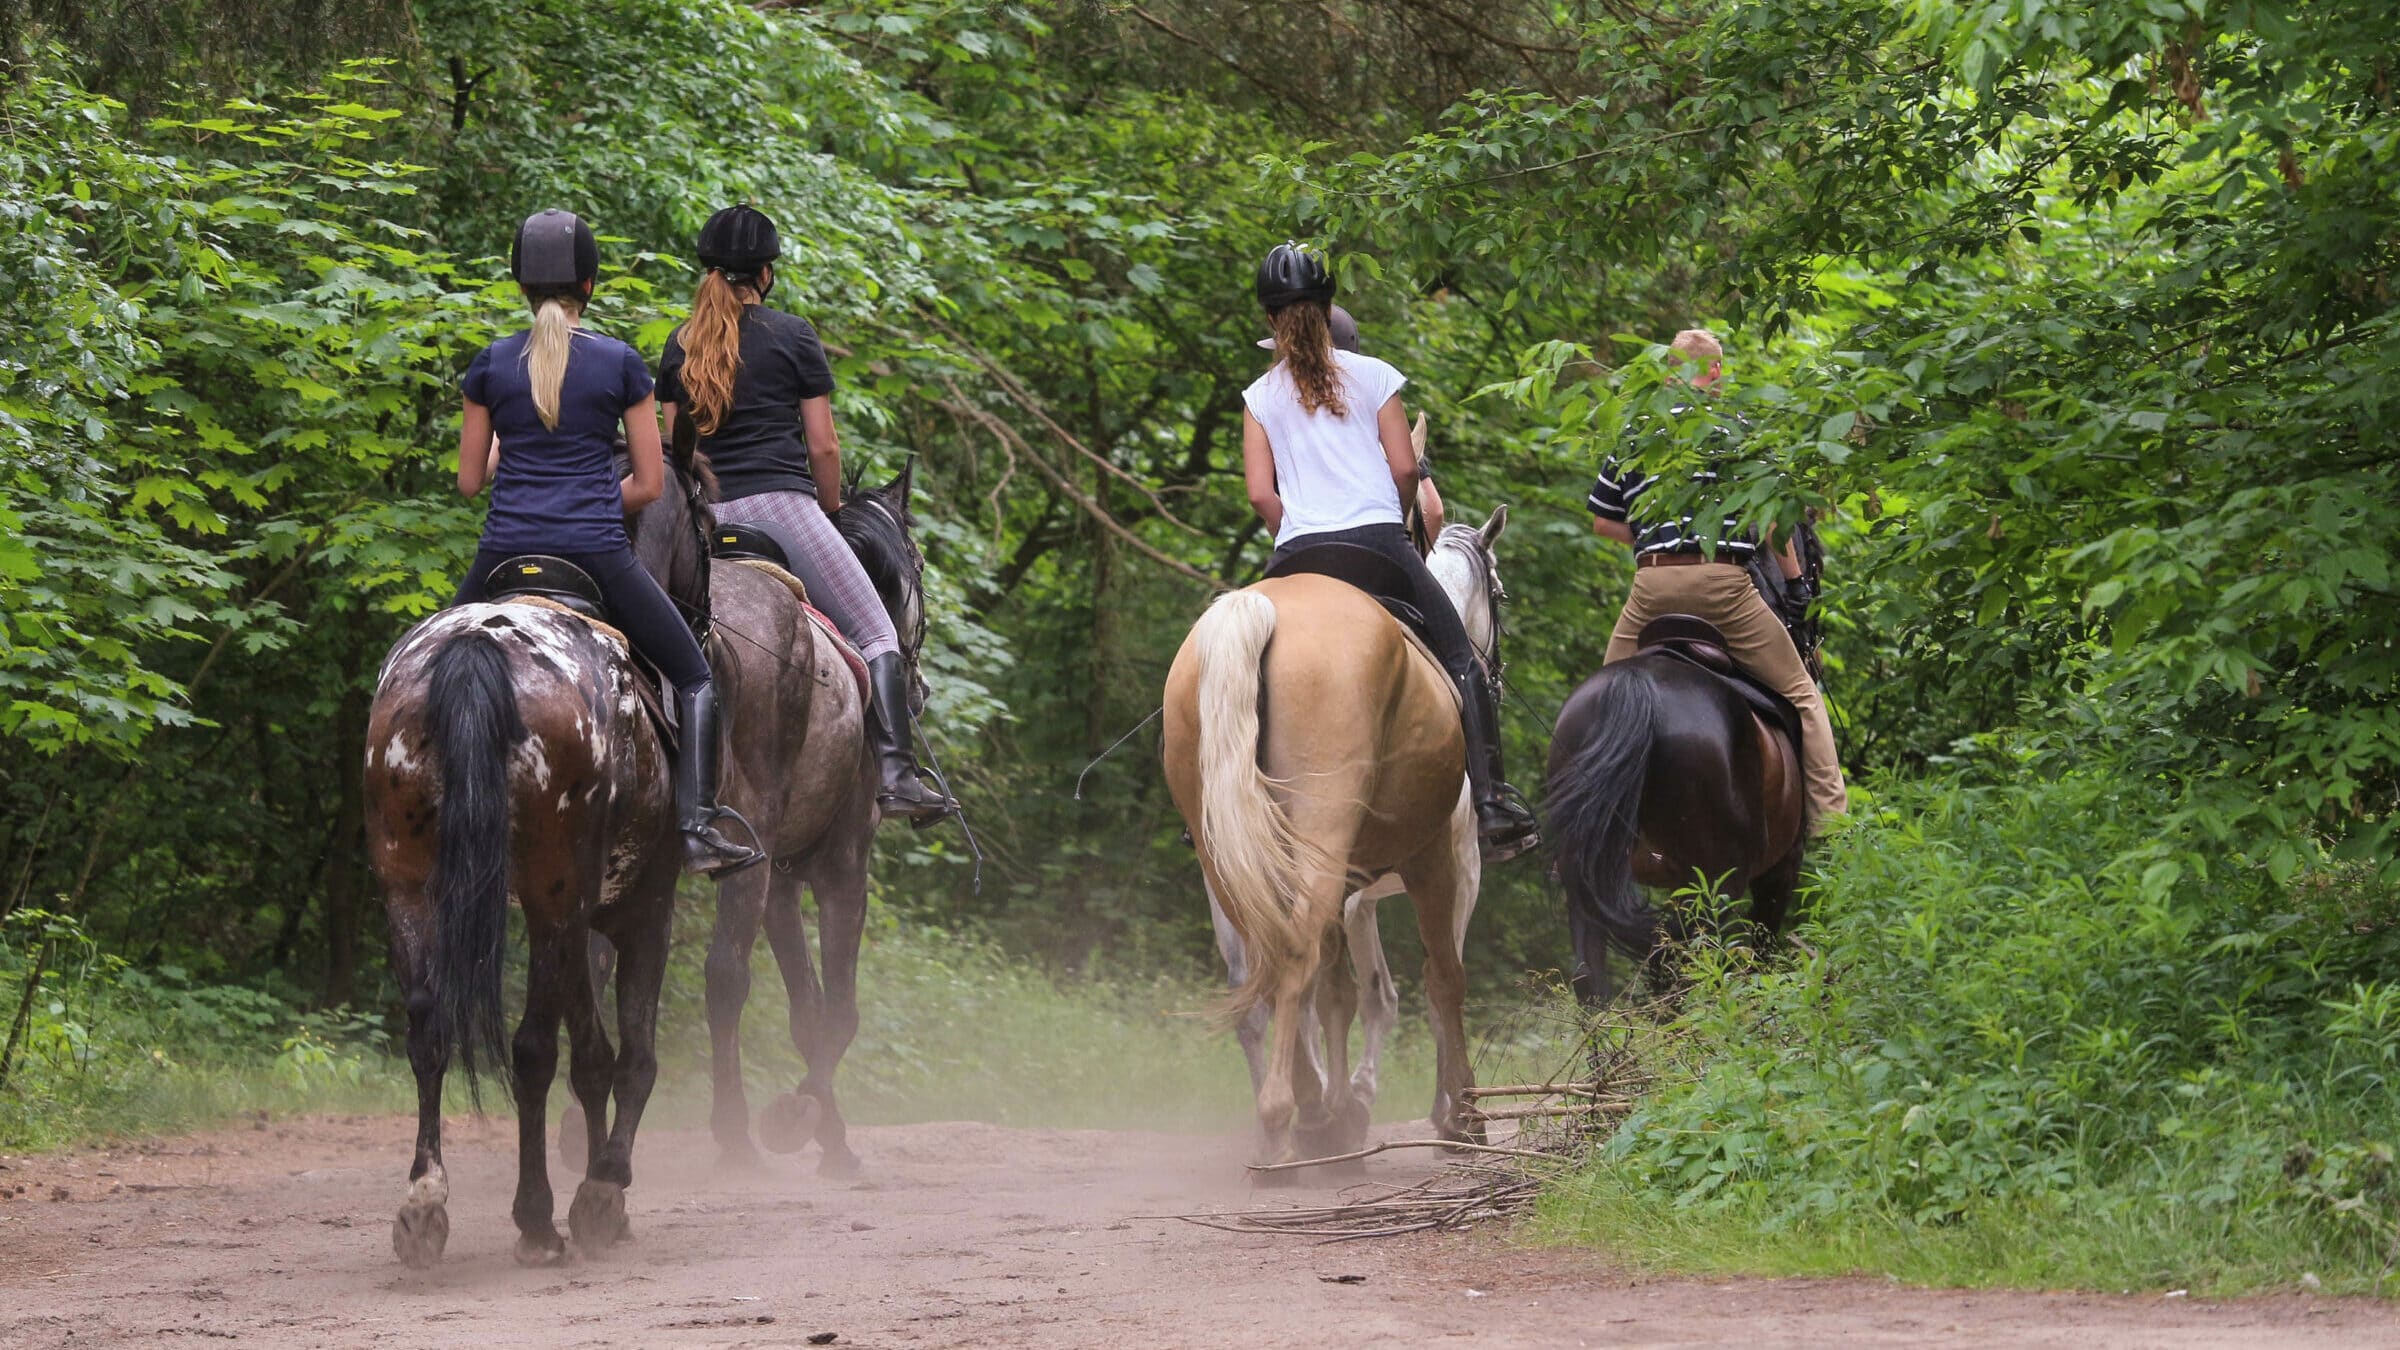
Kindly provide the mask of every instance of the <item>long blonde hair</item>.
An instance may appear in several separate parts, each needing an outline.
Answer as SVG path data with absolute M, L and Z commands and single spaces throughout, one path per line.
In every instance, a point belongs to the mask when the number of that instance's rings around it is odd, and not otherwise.
M 735 379 L 741 364 L 739 332 L 744 302 L 723 270 L 711 267 L 702 277 L 695 294 L 691 317 L 677 332 L 685 357 L 681 378 L 687 411 L 701 435 L 714 435 L 732 406 Z
M 1334 357 L 1327 302 L 1303 301 L 1284 306 L 1269 316 L 1279 358 L 1290 373 L 1301 408 L 1308 413 L 1324 412 L 1338 419 L 1349 415 L 1339 371 Z
M 584 308 L 584 298 L 579 287 L 525 287 L 527 300 L 534 306 L 535 318 L 525 358 L 534 406 L 545 427 L 555 430 L 559 418 L 561 393 L 577 318 Z

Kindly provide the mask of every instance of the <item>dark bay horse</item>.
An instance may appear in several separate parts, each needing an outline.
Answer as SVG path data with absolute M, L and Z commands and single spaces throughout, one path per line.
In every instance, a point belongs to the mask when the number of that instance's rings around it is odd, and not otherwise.
M 755 1161 L 738 1038 L 756 941 L 763 930 L 786 987 L 790 1035 L 807 1068 L 801 1083 L 772 1101 L 759 1124 L 768 1148 L 793 1153 L 815 1140 L 822 1151 L 819 1172 L 847 1178 L 859 1170 L 834 1093 L 835 1071 L 858 1031 L 857 970 L 867 911 L 867 866 L 875 828 L 877 775 L 865 734 L 863 696 L 834 634 L 808 614 L 780 574 L 742 561 L 702 561 L 714 480 L 692 443 L 690 419 L 677 419 L 672 458 L 695 491 L 668 491 L 632 524 L 635 552 L 677 599 L 711 614 L 709 653 L 727 737 L 721 800 L 748 821 L 771 864 L 722 877 L 706 969 L 706 1002 L 712 1046 L 712 1133 L 729 1161 Z M 924 685 L 914 676 L 925 631 L 921 595 L 924 561 L 909 528 L 914 463 L 879 489 L 850 485 L 835 522 L 886 601 L 920 700 Z M 804 888 L 816 897 L 821 948 L 812 954 L 801 905 Z M 562 1150 L 573 1161 L 578 1132 L 562 1129 Z
M 1550 749 L 1546 809 L 1557 872 L 1566 892 L 1579 995 L 1596 1002 L 1614 996 L 1606 955 L 1611 946 L 1640 962 L 1653 962 L 1664 943 L 1680 941 L 1690 932 L 1686 917 L 1654 907 L 1640 889 L 1703 886 L 1728 903 L 1748 898 L 1750 920 L 1771 934 L 1782 930 L 1798 882 L 1806 838 L 1804 797 L 1796 746 L 1718 674 L 1647 645 L 1638 655 L 1606 666 L 1571 694 L 1557 721 Z
M 394 974 L 408 1007 L 408 1052 L 417 1083 L 419 1125 L 410 1185 L 392 1230 L 395 1252 L 413 1268 L 435 1264 L 446 1245 L 448 1181 L 441 1154 L 443 1080 L 453 1057 L 472 1083 L 480 1070 L 509 1064 L 519 1118 L 518 1260 L 531 1264 L 563 1258 L 546 1164 L 544 1116 L 563 1021 L 571 1044 L 570 1083 L 584 1115 L 587 1169 L 569 1212 L 569 1227 L 579 1247 L 601 1249 L 623 1238 L 633 1139 L 655 1079 L 655 1022 L 682 848 L 673 810 L 667 753 L 646 712 L 624 639 L 566 611 L 531 603 L 478 603 L 446 609 L 411 628 L 386 659 L 370 711 L 365 784 L 369 855 L 387 902 Z M 524 1015 L 512 1039 L 503 1039 L 502 980 L 509 901 L 523 908 L 529 945 Z M 616 973 L 619 1049 L 609 1046 L 589 950 L 595 932 L 623 955 Z

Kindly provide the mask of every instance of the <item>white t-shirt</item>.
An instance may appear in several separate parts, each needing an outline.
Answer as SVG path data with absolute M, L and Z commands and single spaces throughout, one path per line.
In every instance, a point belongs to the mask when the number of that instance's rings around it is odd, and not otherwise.
M 1377 411 L 1406 383 L 1405 377 L 1385 361 L 1336 349 L 1333 354 L 1341 381 L 1347 416 L 1303 411 L 1287 367 L 1279 362 L 1244 391 L 1245 405 L 1265 431 L 1271 448 L 1284 515 L 1276 536 L 1277 545 L 1297 537 L 1381 523 L 1400 524 L 1403 519 L 1397 489 L 1378 434 Z

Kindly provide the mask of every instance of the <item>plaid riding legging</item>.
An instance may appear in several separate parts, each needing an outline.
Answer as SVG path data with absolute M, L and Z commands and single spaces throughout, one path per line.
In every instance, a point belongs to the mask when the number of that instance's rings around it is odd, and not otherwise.
M 783 547 L 793 573 L 805 586 L 812 604 L 827 615 L 868 661 L 900 652 L 895 628 L 866 572 L 813 495 L 779 489 L 715 503 L 714 512 L 720 521 L 754 526 L 765 531 Z

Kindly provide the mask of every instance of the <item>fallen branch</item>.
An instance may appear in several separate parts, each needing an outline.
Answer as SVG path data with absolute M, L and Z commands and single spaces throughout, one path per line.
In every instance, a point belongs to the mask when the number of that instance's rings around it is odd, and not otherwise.
M 1460 1095 L 1472 1099 L 1496 1097 L 1551 1095 L 1589 1095 L 1596 1091 L 1598 1085 L 1593 1082 L 1555 1083 L 1462 1088 Z
M 1556 1154 L 1539 1151 L 1443 1140 L 1394 1140 L 1353 1152 L 1321 1158 L 1273 1164 L 1248 1164 L 1249 1170 L 1256 1172 L 1277 1172 L 1363 1159 L 1393 1149 L 1417 1147 L 1431 1147 L 1557 1163 L 1572 1161 Z
M 1558 1104 L 1473 1111 L 1474 1115 L 1485 1121 L 1499 1121 L 1591 1115 L 1618 1115 L 1630 1113 L 1633 1107 L 1632 1101 L 1619 1099 L 1607 1101 L 1578 1104 Z

